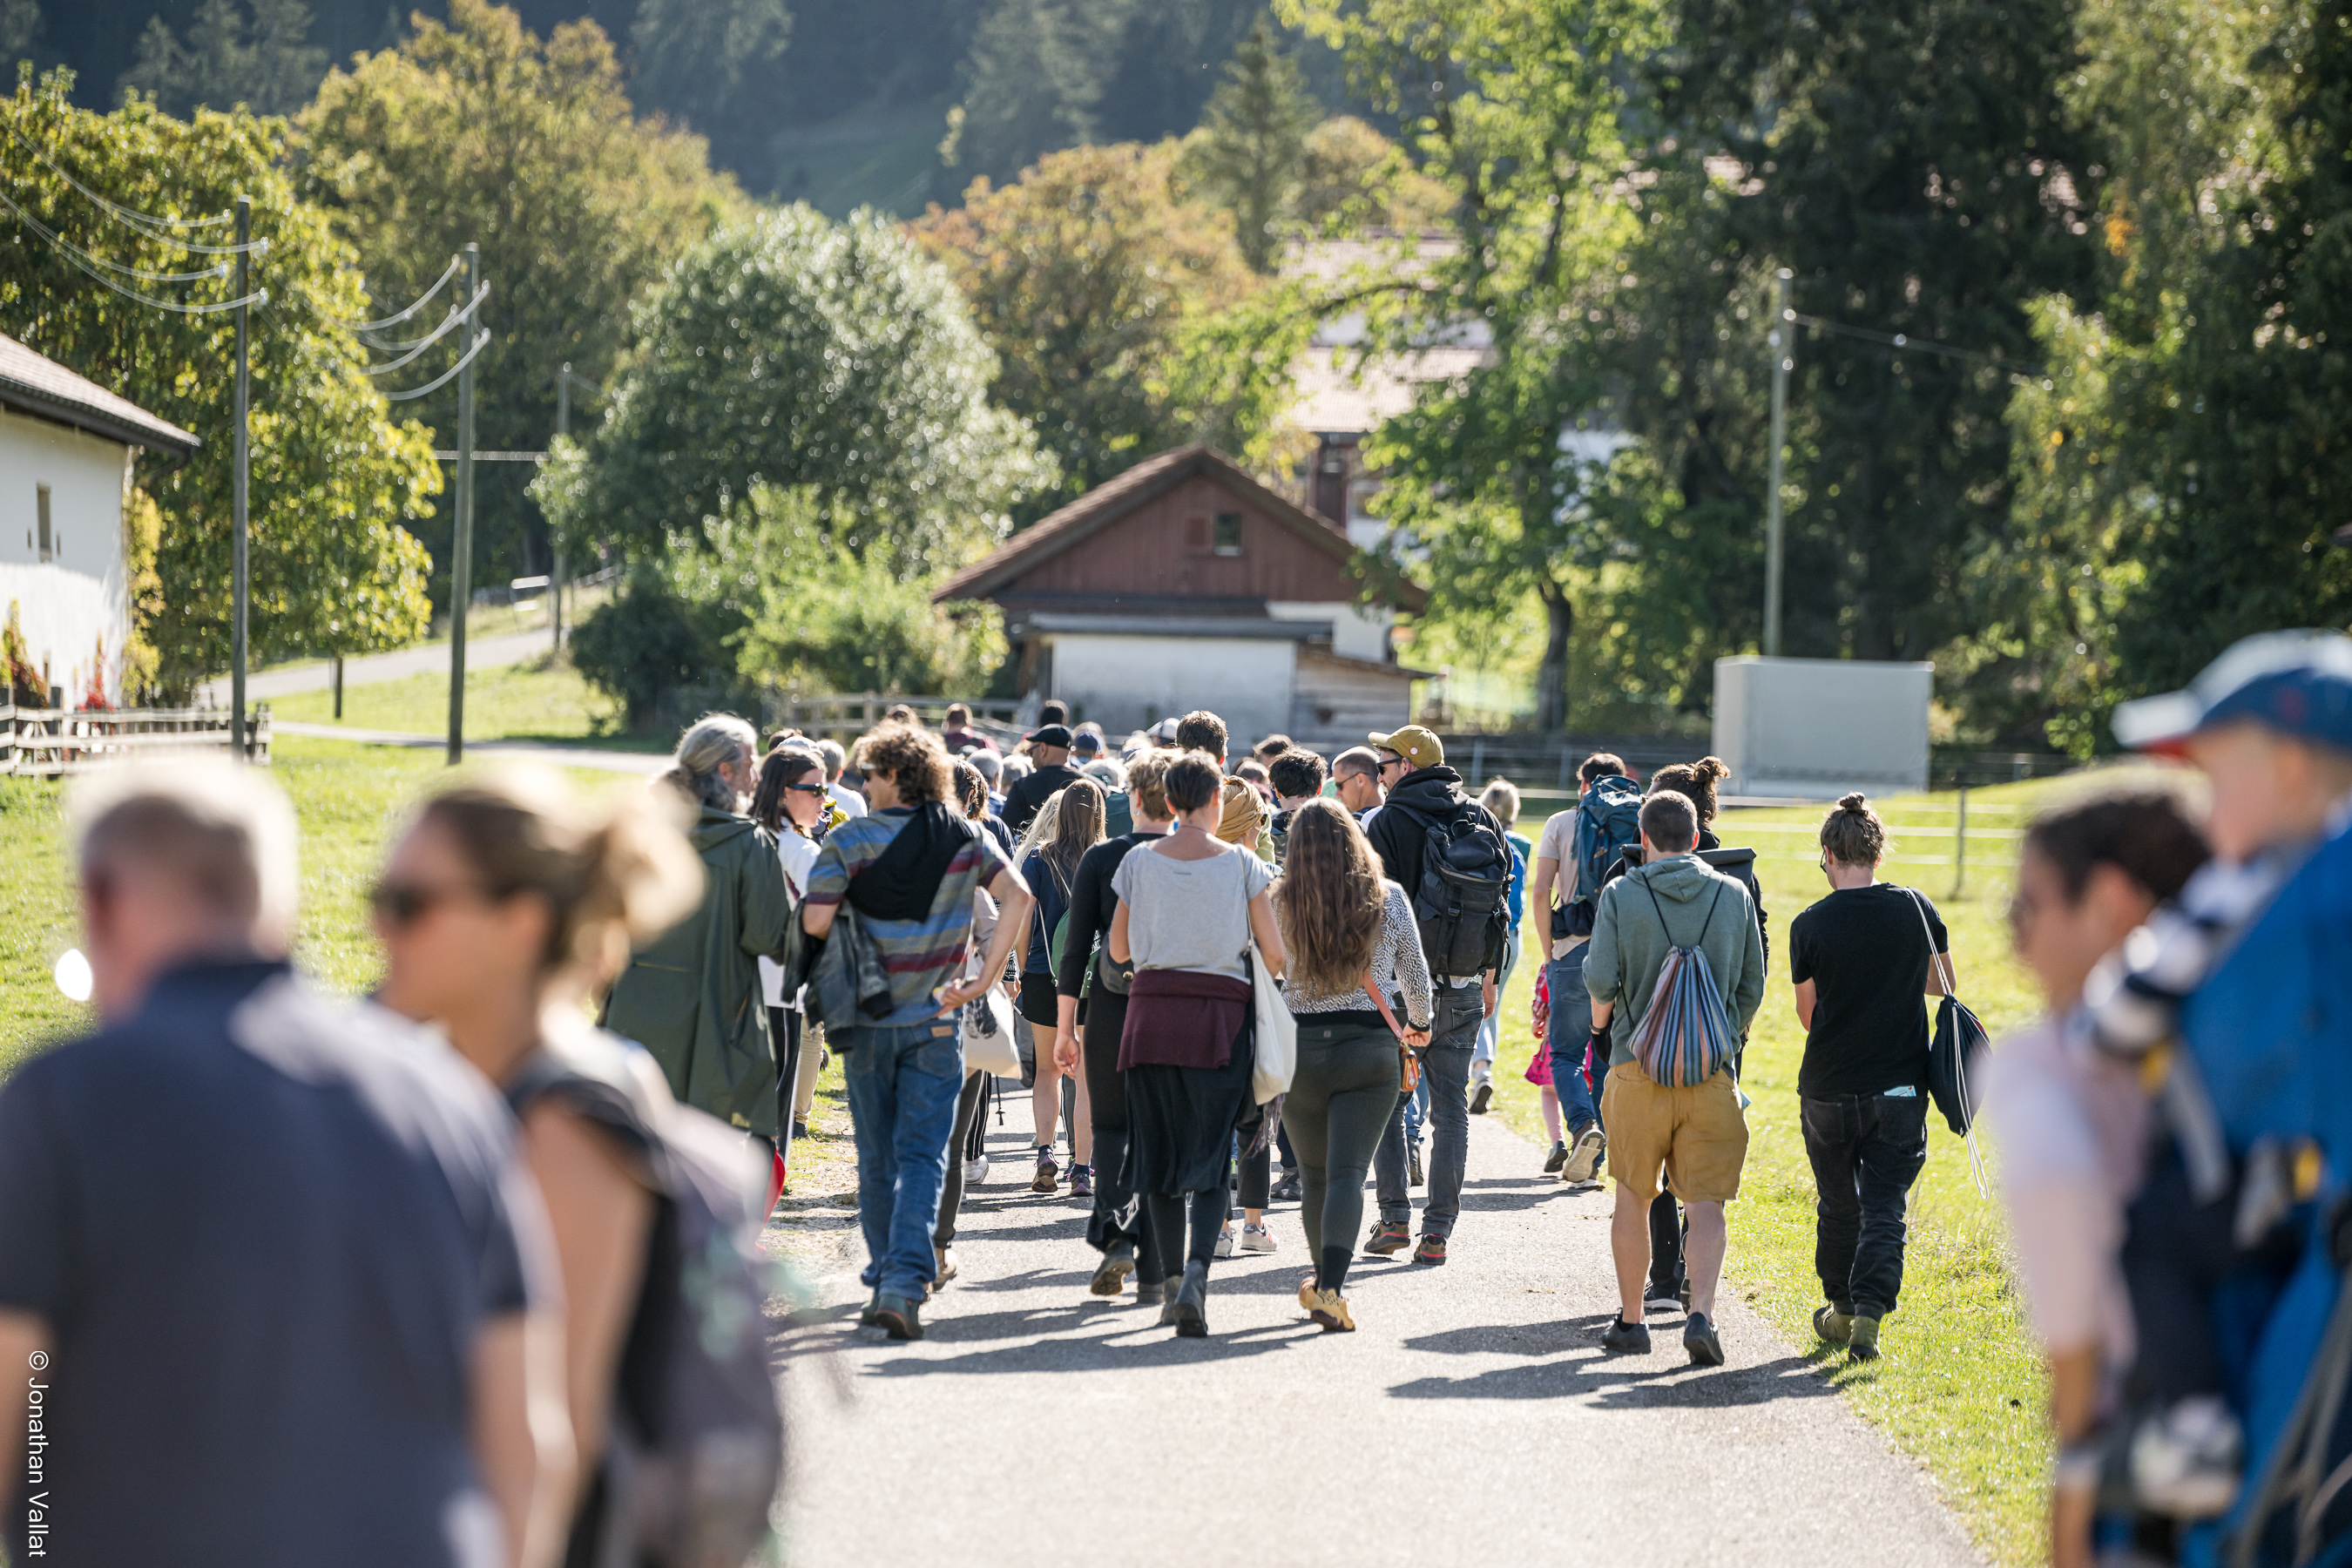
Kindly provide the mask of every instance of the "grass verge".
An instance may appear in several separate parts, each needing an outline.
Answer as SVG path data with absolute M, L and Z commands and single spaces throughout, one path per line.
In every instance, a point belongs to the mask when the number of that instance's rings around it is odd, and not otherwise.
M 566 659 L 549 656 L 523 664 L 468 671 L 466 685 L 465 729 L 468 741 L 526 740 L 560 743 L 593 743 L 601 748 L 650 752 L 667 749 L 656 742 L 625 733 L 621 707 L 588 684 Z M 271 700 L 272 715 L 278 720 L 425 734 L 445 734 L 447 727 L 448 680 L 446 673 L 434 672 L 346 688 L 341 720 L 334 719 L 331 692 L 305 692 Z

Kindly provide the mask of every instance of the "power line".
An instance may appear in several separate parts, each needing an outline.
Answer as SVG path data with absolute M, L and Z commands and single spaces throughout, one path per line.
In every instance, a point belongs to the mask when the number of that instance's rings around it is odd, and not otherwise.
M 420 397 L 436 390 L 457 375 L 469 364 L 490 340 L 491 334 L 488 329 L 482 329 L 459 361 L 434 381 L 419 387 L 401 392 L 383 394 L 387 401 L 402 401 Z
M 247 304 L 268 304 L 268 289 L 257 290 L 240 298 L 210 304 L 194 305 L 162 300 L 124 287 L 107 277 L 100 268 L 115 266 L 80 250 L 31 215 L 1 191 L 0 203 L 16 215 L 18 218 L 60 250 L 76 267 L 115 293 L 156 309 L 184 315 L 206 315 L 229 310 Z M 142 276 L 133 269 L 122 269 Z
M 388 374 L 403 367 L 425 353 L 426 349 L 461 323 L 473 318 L 488 292 L 486 283 L 462 309 L 452 307 L 440 326 L 432 332 L 415 341 L 415 345 L 399 358 L 375 367 L 364 369 L 362 374 L 372 376 Z
M 393 315 L 373 321 L 355 321 L 337 317 L 323 310 L 319 312 L 321 319 L 332 325 L 355 333 L 374 332 L 396 325 L 414 315 L 438 294 L 457 274 L 462 265 L 461 258 L 453 256 L 448 268 L 427 289 L 407 307 Z M 404 342 L 377 346 L 389 350 L 414 346 L 415 342 L 429 340 L 414 340 Z
M 9 132 L 65 183 L 118 221 L 153 240 L 194 254 L 231 256 L 251 248 L 257 252 L 268 249 L 268 239 L 224 246 L 207 245 L 181 239 L 172 235 L 152 232 L 145 225 L 176 228 L 205 228 L 221 226 L 234 222 L 233 214 L 195 220 L 172 218 L 142 213 L 118 204 L 80 184 L 14 125 L 6 126 Z
M 1899 333 L 1890 333 L 1806 315 L 1784 309 L 1781 318 L 1794 324 L 1905 352 L 1917 352 L 1985 364 L 2021 376 L 2041 376 L 2044 372 L 2043 366 L 2007 359 L 1996 353 L 1963 348 Z

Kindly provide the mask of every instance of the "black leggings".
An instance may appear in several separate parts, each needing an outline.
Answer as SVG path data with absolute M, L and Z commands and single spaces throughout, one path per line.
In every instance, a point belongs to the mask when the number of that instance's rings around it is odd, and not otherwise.
M 954 1127 L 948 1143 L 945 1178 L 934 1235 L 935 1247 L 943 1248 L 953 1243 L 964 1185 L 965 1150 L 977 1129 L 986 1103 L 990 1081 L 988 1074 L 975 1071 L 968 1075 L 960 1095 Z
M 1100 1252 L 1124 1242 L 1137 1250 L 1139 1285 L 1157 1284 L 1164 1278 L 1160 1249 L 1147 1241 L 1150 1231 L 1149 1207 L 1137 1201 L 1128 1159 L 1130 1134 L 1125 1076 L 1117 1066 L 1128 998 L 1116 993 L 1098 991 L 1089 999 L 1088 1020 L 1082 1032 L 1082 1058 L 1089 1096 L 1095 1171 L 1093 1208 L 1087 1222 L 1087 1242 Z
M 1143 1206 L 1150 1218 L 1151 1238 L 1160 1251 L 1162 1279 L 1180 1278 L 1187 1262 L 1195 1260 L 1206 1267 L 1213 1258 L 1213 1249 L 1227 1216 L 1227 1194 L 1222 1183 L 1216 1187 L 1184 1194 L 1150 1194 L 1144 1196 Z M 1190 1224 L 1190 1251 L 1180 1250 L 1185 1237 L 1188 1206 Z
M 1396 1040 L 1384 1025 L 1318 1024 L 1300 1020 L 1297 1072 L 1286 1104 L 1284 1122 L 1298 1157 L 1302 1181 L 1302 1218 L 1319 1289 L 1342 1288 L 1363 1214 L 1363 1188 L 1373 1154 L 1396 1107 L 1400 1093 L 1401 1062 Z

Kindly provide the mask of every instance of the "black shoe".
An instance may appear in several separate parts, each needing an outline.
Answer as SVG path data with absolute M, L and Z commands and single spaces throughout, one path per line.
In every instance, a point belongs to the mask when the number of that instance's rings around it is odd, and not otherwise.
M 1132 1245 L 1122 1242 L 1114 1245 L 1108 1250 L 1090 1281 L 1090 1294 L 1100 1297 L 1115 1297 L 1122 1293 L 1126 1278 L 1137 1267 Z
M 1188 1261 L 1171 1307 L 1175 1329 L 1180 1337 L 1206 1337 L 1205 1300 L 1208 1265 L 1196 1259 Z
M 1705 1314 L 1693 1312 L 1686 1320 L 1683 1339 L 1684 1345 L 1692 1363 L 1706 1366 L 1722 1366 L 1725 1363 L 1725 1355 L 1715 1328 Z
M 871 1294 L 867 1302 L 860 1311 L 858 1321 L 860 1327 L 877 1327 L 880 1320 L 878 1316 L 882 1296 L 877 1287 Z
M 791 1139 L 795 1142 L 807 1139 L 810 1135 L 809 1124 L 803 1120 L 795 1120 L 792 1124 Z
M 1420 1145 L 1416 1143 L 1409 1148 L 1409 1185 L 1420 1186 L 1424 1184 L 1424 1171 Z
M 1135 1288 L 1135 1301 L 1138 1306 L 1150 1306 L 1161 1304 L 1167 1292 L 1165 1281 L 1139 1281 Z
M 1269 1195 L 1270 1201 L 1296 1202 L 1301 1200 L 1303 1195 L 1302 1177 L 1297 1171 L 1286 1171 L 1272 1186 Z
M 877 1295 L 875 1310 L 876 1321 L 892 1341 L 916 1341 L 924 1338 L 918 1303 L 909 1298 L 884 1293 Z
M 1481 1080 L 1473 1091 L 1468 1103 L 1469 1114 L 1477 1115 L 1485 1114 L 1492 1099 L 1493 1089 L 1491 1082 Z
M 1556 1141 L 1543 1165 L 1543 1172 L 1548 1174 L 1558 1174 L 1567 1163 L 1569 1153 L 1567 1143 Z
M 1602 1337 L 1601 1343 L 1605 1352 L 1614 1354 L 1648 1354 L 1652 1349 L 1649 1331 L 1644 1323 L 1626 1323 L 1621 1319 L 1615 1319 Z

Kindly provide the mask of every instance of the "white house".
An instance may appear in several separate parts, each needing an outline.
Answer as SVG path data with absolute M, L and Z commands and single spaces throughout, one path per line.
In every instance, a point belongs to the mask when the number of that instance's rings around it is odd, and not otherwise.
M 130 630 L 122 522 L 138 447 L 182 458 L 198 447 L 198 438 L 0 334 L 0 615 L 14 614 L 47 685 L 71 706 L 99 679 L 109 701 L 119 701 L 120 657 Z

